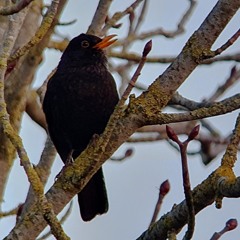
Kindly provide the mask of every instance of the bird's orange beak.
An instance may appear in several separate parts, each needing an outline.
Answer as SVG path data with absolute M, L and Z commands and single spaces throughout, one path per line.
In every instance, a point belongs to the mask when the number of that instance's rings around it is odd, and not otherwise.
M 111 39 L 113 38 L 118 35 L 112 34 L 114 35 L 110 35 L 103 38 L 101 42 L 97 43 L 93 48 L 103 49 L 114 43 L 114 42 L 118 40 L 116 39 Z

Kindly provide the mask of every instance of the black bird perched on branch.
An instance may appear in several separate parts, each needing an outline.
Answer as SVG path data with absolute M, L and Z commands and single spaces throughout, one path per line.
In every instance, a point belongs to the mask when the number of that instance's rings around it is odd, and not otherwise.
M 105 55 L 103 49 L 116 41 L 112 38 L 116 35 L 111 35 L 102 39 L 92 35 L 82 34 L 71 40 L 62 56 L 56 71 L 49 81 L 43 103 L 43 109 L 45 113 L 47 123 L 50 136 L 61 158 L 65 164 L 72 158 L 75 159 L 86 147 L 94 134 L 101 134 L 104 130 L 111 115 L 119 99 L 114 79 L 107 69 L 107 60 Z M 92 178 L 78 195 L 81 215 L 84 221 L 89 221 L 94 218 L 97 214 L 102 214 L 108 211 L 108 203 L 106 191 L 102 169 L 100 169 Z

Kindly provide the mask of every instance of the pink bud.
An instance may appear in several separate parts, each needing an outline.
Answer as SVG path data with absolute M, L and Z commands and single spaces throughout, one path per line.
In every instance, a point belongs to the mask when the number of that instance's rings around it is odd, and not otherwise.
M 227 227 L 229 232 L 230 231 L 234 229 L 238 226 L 238 223 L 236 219 L 231 219 L 227 221 L 226 224 L 226 229 Z
M 143 52 L 142 56 L 143 54 L 143 57 L 146 57 L 148 55 L 152 48 L 152 40 L 151 40 L 147 42 L 144 48 Z
M 133 153 L 133 149 L 130 148 L 126 150 L 125 154 L 125 158 L 130 157 Z
M 176 142 L 180 141 L 178 140 L 178 136 L 176 135 L 174 131 L 170 126 L 166 125 L 166 131 L 169 138 L 175 142 Z
M 169 192 L 170 188 L 170 184 L 168 180 L 166 180 L 161 184 L 160 189 L 160 193 L 159 194 L 163 196 L 164 196 Z
M 192 140 L 198 135 L 200 127 L 200 125 L 198 125 L 194 127 L 190 133 L 188 137 L 188 140 Z

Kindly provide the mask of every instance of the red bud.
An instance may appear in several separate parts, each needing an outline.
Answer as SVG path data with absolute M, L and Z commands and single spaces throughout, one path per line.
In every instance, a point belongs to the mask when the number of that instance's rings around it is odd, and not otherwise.
M 238 223 L 236 219 L 231 219 L 227 221 L 226 224 L 226 229 L 227 227 L 229 232 L 230 231 L 234 229 L 238 226 Z
M 170 126 L 166 125 L 166 131 L 169 138 L 175 142 L 179 142 L 178 137 L 175 133 L 174 131 Z
M 200 125 L 198 125 L 194 127 L 190 133 L 188 137 L 188 140 L 192 140 L 198 135 L 200 127 Z
M 125 158 L 130 157 L 133 153 L 133 149 L 130 148 L 126 150 L 125 154 Z
M 168 180 L 166 180 L 161 184 L 160 189 L 160 193 L 159 194 L 163 196 L 164 196 L 169 192 L 170 188 L 170 184 Z
M 147 42 L 144 48 L 143 52 L 142 56 L 143 54 L 143 57 L 146 57 L 148 55 L 152 48 L 152 40 L 151 40 Z

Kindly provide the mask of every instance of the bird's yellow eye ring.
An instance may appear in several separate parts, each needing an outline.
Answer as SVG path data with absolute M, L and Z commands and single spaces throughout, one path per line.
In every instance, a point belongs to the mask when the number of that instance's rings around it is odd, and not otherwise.
M 85 40 L 84 39 L 81 43 L 81 45 L 84 49 L 85 48 L 89 47 L 89 42 Z

